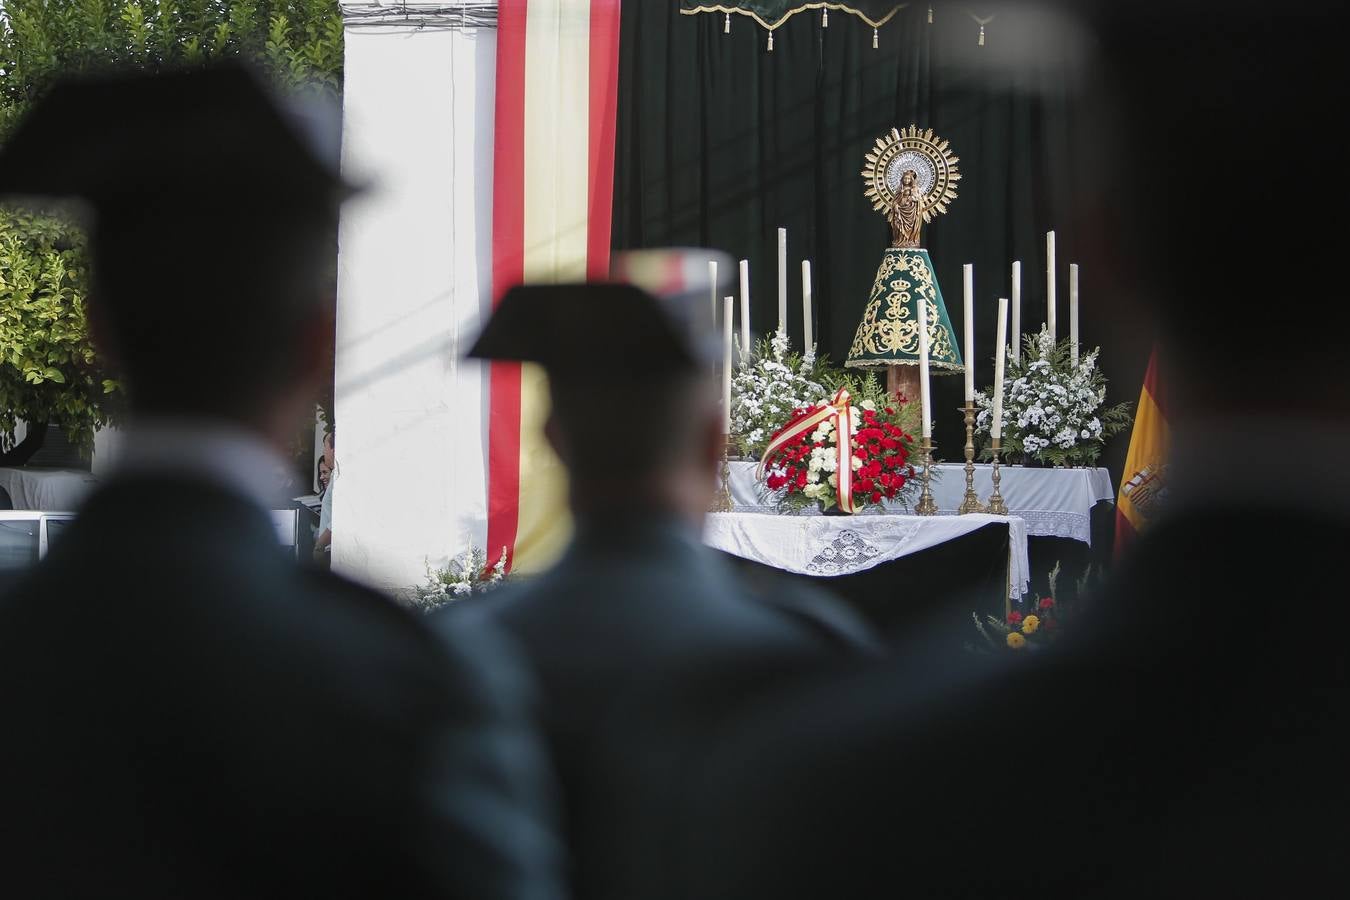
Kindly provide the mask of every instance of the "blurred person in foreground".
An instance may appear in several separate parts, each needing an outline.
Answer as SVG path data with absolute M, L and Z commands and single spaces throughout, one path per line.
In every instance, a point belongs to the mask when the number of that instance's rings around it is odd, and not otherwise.
M 47 560 L 0 602 L 0 881 L 13 897 L 557 897 L 559 859 L 549 817 L 546 763 L 523 718 L 528 683 L 492 634 L 441 642 L 405 611 L 353 583 L 304 569 L 281 551 L 266 510 L 278 501 L 265 489 L 292 426 L 312 408 L 325 355 L 329 269 L 342 184 L 334 169 L 248 73 L 225 67 L 158 76 L 125 76 L 55 86 L 0 152 L 0 194 L 80 198 L 91 212 L 94 289 L 88 309 L 98 344 L 124 375 L 133 419 L 121 469 L 93 496 Z
M 867 626 L 832 598 L 784 585 L 769 597 L 751 595 L 721 558 L 701 544 L 701 525 L 713 499 L 722 448 L 721 414 L 709 369 L 721 347 L 708 316 L 708 284 L 686 285 L 658 296 L 626 283 L 519 287 L 507 292 L 469 355 L 489 359 L 541 362 L 549 377 L 552 404 L 546 432 L 568 472 L 576 534 L 559 564 L 535 578 L 440 613 L 443 634 L 468 634 L 485 621 L 509 631 L 526 650 L 544 694 L 544 725 L 563 789 L 574 867 L 573 894 L 586 897 L 631 896 L 632 878 L 646 878 L 632 844 L 620 853 L 618 840 L 664 815 L 658 805 L 624 818 L 609 785 L 616 772 L 594 772 L 597 757 L 635 765 L 623 750 L 642 740 L 611 721 L 627 692 L 638 684 L 679 681 L 708 665 L 727 665 L 722 693 L 734 697 L 748 679 L 790 674 L 877 647 Z M 707 251 L 646 251 L 645 259 L 616 259 L 616 271 L 707 270 Z M 699 710 L 653 710 L 664 728 Z M 613 439 L 616 417 L 622 418 L 623 440 Z
M 681 864 L 668 896 L 705 898 L 1322 896 L 1344 880 L 1345 810 L 1350 797 L 1344 556 L 1350 541 L 1350 487 L 1343 450 L 1350 438 L 1344 285 L 1343 148 L 1332 132 L 1346 97 L 1340 11 L 1296 1 L 1279 6 L 1173 4 L 1161 12 L 1129 4 L 1074 4 L 1100 68 L 1080 138 L 1090 177 L 1078 182 L 1079 220 L 1092 268 L 1122 316 L 1153 316 L 1162 328 L 1174 439 L 1170 516 L 1144 535 L 1091 610 L 1051 651 L 981 660 L 942 654 L 920 639 L 882 666 L 771 694 L 742 720 L 684 736 L 697 763 L 684 766 L 670 843 Z M 633 708 L 674 702 L 655 694 Z

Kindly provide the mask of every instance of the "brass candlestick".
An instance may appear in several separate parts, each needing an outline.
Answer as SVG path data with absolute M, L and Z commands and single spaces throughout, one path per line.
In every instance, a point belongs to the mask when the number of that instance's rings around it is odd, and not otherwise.
M 922 489 L 920 498 L 915 508 L 915 512 L 919 515 L 930 516 L 938 514 L 938 509 L 930 489 L 930 473 L 932 462 L 932 454 L 933 446 L 930 437 L 924 437 L 922 441 L 923 460 Z
M 1001 446 L 1001 438 L 993 437 L 991 441 L 992 465 L 992 479 L 993 489 L 987 505 L 987 512 L 993 515 L 1007 516 L 1010 512 L 1000 492 L 1000 468 L 999 457 Z
M 975 464 L 974 429 L 976 418 L 975 409 L 973 401 L 966 401 L 963 408 L 966 431 L 966 440 L 964 449 L 966 486 L 963 499 L 958 508 L 958 514 L 982 513 L 986 511 L 985 505 L 981 504 L 974 486 Z
M 730 482 L 729 456 L 730 446 L 730 438 L 723 444 L 720 466 L 720 485 L 714 497 L 710 512 L 732 512 L 735 508 L 731 497 Z

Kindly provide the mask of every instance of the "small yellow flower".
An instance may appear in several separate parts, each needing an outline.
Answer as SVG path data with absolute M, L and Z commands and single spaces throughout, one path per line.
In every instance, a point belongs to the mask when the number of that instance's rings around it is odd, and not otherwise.
M 1025 617 L 1022 624 L 1022 629 L 1023 633 L 1029 635 L 1035 633 L 1039 626 L 1040 622 L 1039 618 L 1033 614 Z
M 1008 647 L 1015 650 L 1023 648 L 1026 644 L 1026 640 L 1021 633 L 1011 632 L 1006 637 L 1006 642 Z

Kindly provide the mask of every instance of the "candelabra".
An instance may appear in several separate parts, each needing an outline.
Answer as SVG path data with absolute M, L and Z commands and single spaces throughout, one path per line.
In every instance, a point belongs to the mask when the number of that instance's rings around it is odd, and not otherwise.
M 730 487 L 730 478 L 729 457 L 730 439 L 728 438 L 722 449 L 719 478 L 720 484 L 710 509 L 711 512 L 731 512 L 734 508 Z
M 1000 468 L 999 457 L 1001 446 L 1001 438 L 995 435 L 991 440 L 992 464 L 992 480 L 993 488 L 986 508 L 990 514 L 1004 516 L 1009 514 L 1008 508 L 1000 492 Z
M 926 516 L 937 515 L 938 509 L 931 492 L 930 483 L 933 445 L 930 437 L 924 437 L 922 443 L 923 460 L 922 483 L 922 489 L 920 498 L 915 508 L 916 514 Z
M 976 419 L 975 409 L 973 401 L 967 400 L 963 408 L 966 431 L 966 438 L 964 451 L 965 459 L 965 472 L 966 486 L 964 496 L 958 508 L 958 514 L 982 513 L 986 511 L 985 505 L 981 504 L 974 486 L 974 479 L 975 467 L 974 427 Z

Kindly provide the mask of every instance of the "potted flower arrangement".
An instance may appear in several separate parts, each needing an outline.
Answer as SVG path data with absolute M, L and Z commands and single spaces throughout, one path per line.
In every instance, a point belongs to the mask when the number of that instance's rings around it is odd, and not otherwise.
M 855 401 L 847 386 L 840 386 L 829 401 L 798 408 L 768 442 L 759 471 L 766 490 L 784 510 L 794 511 L 817 506 L 825 513 L 850 513 L 891 500 L 907 501 L 914 469 L 910 461 L 915 441 L 901 423 L 909 416 L 898 398 L 886 406 L 869 397 Z
M 1107 438 L 1129 427 L 1132 420 L 1129 403 L 1105 406 L 1106 380 L 1097 365 L 1100 348 L 1094 348 L 1073 365 L 1068 340 L 1056 344 L 1044 328 L 1037 334 L 1024 337 L 1024 349 L 1019 362 L 1008 362 L 1004 381 L 1002 455 L 1008 462 L 1060 466 L 1094 466 Z M 981 459 L 990 459 L 989 435 L 992 416 L 992 395 L 988 390 L 977 394 L 976 434 L 982 440 Z
M 435 570 L 428 564 L 426 582 L 413 588 L 408 594 L 407 605 L 423 613 L 430 613 L 450 603 L 466 597 L 483 594 L 498 587 L 510 578 L 505 572 L 508 554 L 505 546 L 495 562 L 489 564 L 486 553 L 475 546 L 451 559 L 444 567 Z
M 1052 643 L 1063 633 L 1067 624 L 1072 631 L 1072 619 L 1080 612 L 1084 598 L 1090 596 L 1089 585 L 1099 586 L 1100 576 L 1091 565 L 1076 582 L 1076 588 L 1067 603 L 1060 595 L 1058 584 L 1062 566 L 1057 562 L 1048 577 L 1050 592 L 1048 597 L 1032 598 L 1023 608 L 1011 610 L 1004 620 L 994 616 L 981 617 L 972 611 L 972 619 L 984 642 L 979 648 L 968 644 L 967 649 L 998 652 L 1034 652 Z

